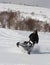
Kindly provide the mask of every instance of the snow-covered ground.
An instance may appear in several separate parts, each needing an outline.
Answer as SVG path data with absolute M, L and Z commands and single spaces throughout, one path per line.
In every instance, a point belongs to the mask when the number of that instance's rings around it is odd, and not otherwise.
M 26 31 L 12 30 L 0 28 L 0 65 L 50 65 L 50 33 L 46 32 L 41 32 L 37 33 L 39 34 L 39 43 L 35 45 L 33 49 L 31 54 L 29 56 L 27 53 L 23 53 L 26 52 L 20 47 L 21 48 L 17 48 L 16 44 L 18 41 L 22 42 L 30 39 L 28 37 L 31 32 L 30 31 Z M 46 22 L 50 23 L 50 9 L 37 7 L 27 6 L 22 5 L 10 4 L 4 4 L 0 3 L 0 12 L 5 11 L 11 11 L 9 10 L 16 11 L 20 11 L 21 12 L 21 16 L 34 18 L 39 20 L 48 21 Z M 32 13 L 34 14 L 31 14 Z
M 50 33 L 45 32 L 41 32 L 37 33 L 39 34 L 39 43 L 35 45 L 33 49 L 31 54 L 29 56 L 26 52 L 25 54 L 24 51 L 21 47 L 19 48 L 17 48 L 16 43 L 17 42 L 19 41 L 22 42 L 25 40 L 29 40 L 29 38 L 28 37 L 31 32 L 30 31 L 26 31 L 12 30 L 0 28 L 0 65 L 50 65 Z

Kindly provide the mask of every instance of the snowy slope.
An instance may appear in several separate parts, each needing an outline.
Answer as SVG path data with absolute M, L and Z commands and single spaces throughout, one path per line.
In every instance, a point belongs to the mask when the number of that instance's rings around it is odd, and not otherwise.
M 50 9 L 46 8 L 39 7 L 31 6 L 20 5 L 12 4 L 4 4 L 0 3 L 0 12 L 5 11 L 12 11 L 10 10 L 15 11 L 20 11 L 22 17 L 26 17 L 24 18 L 28 17 L 32 18 L 43 21 L 48 21 L 46 22 L 50 23 Z
M 45 7 L 50 8 L 50 0 L 0 0 L 0 2 L 5 3 L 13 3 L 17 4 L 30 5 L 34 6 Z
M 25 40 L 29 40 L 29 38 L 28 37 L 31 32 L 27 31 L 21 31 L 17 30 L 16 32 L 16 30 L 12 30 L 0 28 L 0 65 L 50 65 L 50 33 L 39 32 L 38 35 L 39 33 L 39 38 L 40 38 L 38 46 L 36 43 L 35 47 L 34 47 L 32 52 L 31 55 L 29 55 L 25 53 L 24 52 L 22 48 L 17 48 L 16 46 L 16 42 L 21 41 L 19 42 L 23 42 Z

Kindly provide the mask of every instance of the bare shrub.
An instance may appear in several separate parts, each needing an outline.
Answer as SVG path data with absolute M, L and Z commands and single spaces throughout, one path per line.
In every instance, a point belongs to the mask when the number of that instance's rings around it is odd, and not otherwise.
M 5 27 L 10 28 L 16 29 L 15 28 L 17 21 L 21 20 L 20 19 L 19 16 L 20 18 L 20 12 L 19 11 L 15 12 L 9 11 L 10 12 L 4 11 L 5 12 L 1 12 L 0 15 L 0 21 L 3 28 L 7 28 Z
M 34 19 L 30 18 L 24 18 L 22 19 L 21 15 L 20 17 L 20 12 L 19 11 L 15 12 L 9 11 L 10 12 L 5 11 L 4 12 L 0 12 L 0 27 L 5 28 L 13 29 L 20 30 L 30 30 L 31 31 L 35 28 L 39 30 L 40 31 L 46 31 L 44 32 L 49 31 L 50 33 L 50 25 L 48 23 Z M 33 12 L 33 14 L 34 14 L 34 13 Z
M 48 31 L 49 33 L 50 29 L 50 25 L 47 23 L 45 23 L 44 26 L 44 31 L 47 32 Z

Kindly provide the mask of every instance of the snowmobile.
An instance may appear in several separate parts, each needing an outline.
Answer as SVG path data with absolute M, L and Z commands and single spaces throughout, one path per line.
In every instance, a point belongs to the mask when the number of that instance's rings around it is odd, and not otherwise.
M 29 41 L 24 41 L 23 43 L 19 42 L 16 43 L 17 47 L 21 46 L 22 48 L 23 46 L 24 50 L 26 50 L 28 54 L 30 54 L 32 50 L 33 46 L 33 44 Z

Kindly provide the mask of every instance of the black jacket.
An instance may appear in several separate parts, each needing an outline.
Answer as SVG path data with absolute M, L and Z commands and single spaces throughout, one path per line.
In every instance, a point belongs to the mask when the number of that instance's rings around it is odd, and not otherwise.
M 38 43 L 39 39 L 37 32 L 35 33 L 31 33 L 29 36 L 30 40 L 34 43 Z

